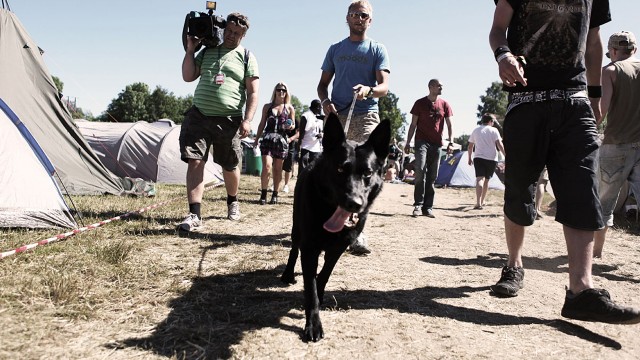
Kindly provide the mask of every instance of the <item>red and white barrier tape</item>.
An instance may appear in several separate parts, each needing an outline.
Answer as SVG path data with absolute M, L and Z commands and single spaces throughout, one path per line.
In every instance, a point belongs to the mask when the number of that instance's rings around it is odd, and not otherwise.
M 103 225 L 119 220 L 123 219 L 135 214 L 140 214 L 167 204 L 178 199 L 183 199 L 183 197 L 179 197 L 157 204 L 151 205 L 147 207 L 105 220 L 80 228 L 45 239 L 32 244 L 24 245 L 13 250 L 7 251 L 0 253 L 0 260 L 10 256 L 30 250 L 40 246 L 49 244 L 72 236 L 86 231 L 95 229 Z M 205 190 L 222 185 L 222 184 L 216 184 L 205 188 Z

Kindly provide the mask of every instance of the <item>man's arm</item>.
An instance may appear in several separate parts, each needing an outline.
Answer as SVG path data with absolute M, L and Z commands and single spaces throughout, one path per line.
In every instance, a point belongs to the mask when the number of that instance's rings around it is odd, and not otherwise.
M 448 141 L 451 142 L 453 141 L 452 125 L 450 117 L 445 117 L 445 120 L 447 127 L 449 138 L 448 136 Z
M 501 151 L 505 158 L 506 158 L 506 152 L 503 145 L 502 141 L 499 138 L 495 143 L 497 148 Z
M 196 46 L 201 42 L 193 36 L 187 36 L 187 47 L 183 61 L 182 66 L 182 77 L 185 82 L 191 82 L 197 79 L 200 75 L 200 69 L 195 63 L 195 50 Z
M 473 142 L 469 142 L 468 145 L 467 151 L 468 155 L 468 164 L 471 165 L 473 164 L 472 156 L 473 150 L 474 152 L 475 145 Z
M 615 68 L 612 63 L 602 68 L 602 87 L 601 110 L 602 114 L 600 120 L 597 121 L 597 125 L 600 125 L 603 120 L 607 115 L 612 98 L 614 85 L 616 80 L 616 73 Z
M 366 85 L 358 84 L 353 87 L 354 91 L 358 93 L 357 100 L 362 100 L 366 98 L 370 90 L 371 92 L 370 97 L 377 98 L 385 96 L 388 92 L 389 72 L 386 70 L 376 70 L 376 80 L 378 84 L 376 86 L 372 87 Z
M 585 56 L 585 60 L 587 84 L 590 86 L 601 86 L 601 78 L 603 50 L 602 44 L 600 38 L 599 27 L 596 27 L 589 30 L 587 40 Z M 591 104 L 598 125 L 602 119 L 600 98 L 589 97 Z
M 491 49 L 495 52 L 500 47 L 508 48 L 508 44 L 506 34 L 509 25 L 513 15 L 513 9 L 506 0 L 499 0 L 496 6 L 493 22 L 490 32 L 489 39 Z M 516 82 L 519 82 L 526 87 L 527 82 L 524 76 L 524 69 L 521 63 L 516 59 L 515 55 L 508 52 L 505 57 L 498 62 L 500 78 L 506 86 L 512 87 L 516 86 Z
M 324 113 L 328 115 L 331 111 L 332 112 L 337 114 L 337 110 L 331 101 L 329 97 L 328 89 L 334 74 L 334 72 L 322 71 L 320 80 L 317 87 L 317 92 L 318 96 L 321 101 L 321 106 L 323 107 Z
M 411 140 L 413 137 L 417 126 L 418 116 L 416 115 L 412 115 L 412 121 L 409 128 L 406 142 L 404 148 L 404 152 L 408 154 L 410 153 L 411 146 L 409 145 Z
M 258 101 L 259 81 L 259 77 L 250 77 L 245 79 L 245 83 L 247 98 L 245 109 L 245 114 L 239 130 L 239 134 L 242 139 L 248 136 L 251 130 L 251 123 L 255 114 L 257 107 Z

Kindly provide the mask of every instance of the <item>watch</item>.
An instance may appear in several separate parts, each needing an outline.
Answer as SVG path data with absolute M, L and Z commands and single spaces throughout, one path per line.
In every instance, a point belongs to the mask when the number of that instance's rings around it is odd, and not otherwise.
M 370 89 L 366 95 L 366 98 L 372 98 L 373 96 L 374 91 L 373 87 L 370 87 Z

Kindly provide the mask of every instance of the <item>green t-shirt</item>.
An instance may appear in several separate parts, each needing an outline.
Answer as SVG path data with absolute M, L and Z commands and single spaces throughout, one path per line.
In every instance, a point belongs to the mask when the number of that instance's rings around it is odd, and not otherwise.
M 195 59 L 196 65 L 200 67 L 200 79 L 194 93 L 193 104 L 206 116 L 242 116 L 242 111 L 246 101 L 246 92 L 245 79 L 251 77 L 259 77 L 258 64 L 253 54 L 249 52 L 249 59 L 246 74 L 244 61 L 245 51 L 243 47 L 239 46 L 234 49 L 230 49 L 223 46 L 200 50 Z M 224 74 L 224 80 L 222 84 L 216 84 L 216 77 L 219 73 Z

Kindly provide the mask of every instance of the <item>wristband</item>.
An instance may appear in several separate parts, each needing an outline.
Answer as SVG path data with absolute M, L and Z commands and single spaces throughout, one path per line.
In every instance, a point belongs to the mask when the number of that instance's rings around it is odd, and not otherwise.
M 325 99 L 321 101 L 321 106 L 323 107 L 325 103 L 325 102 L 330 101 L 332 101 L 328 98 Z
M 506 58 L 511 57 L 515 57 L 512 53 L 508 52 L 507 52 L 500 54 L 496 59 L 497 63 L 499 63 Z
M 602 87 L 600 86 L 587 86 L 588 97 L 593 98 L 601 98 L 602 94 Z
M 511 51 L 508 46 L 500 46 L 496 48 L 494 52 L 494 57 L 497 61 L 497 59 L 501 54 L 507 53 L 510 53 Z

